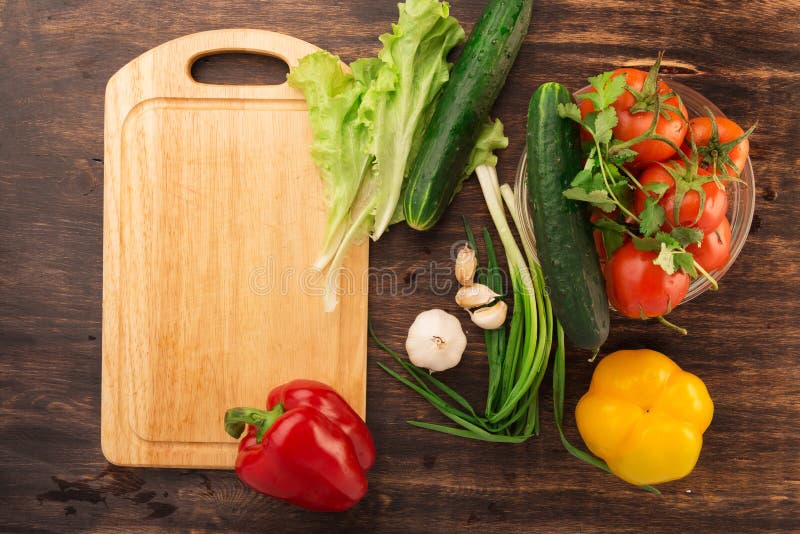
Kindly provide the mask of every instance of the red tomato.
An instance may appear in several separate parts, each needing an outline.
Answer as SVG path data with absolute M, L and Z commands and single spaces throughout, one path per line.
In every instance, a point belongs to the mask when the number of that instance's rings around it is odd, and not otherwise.
M 667 314 L 683 300 L 689 288 L 690 276 L 680 270 L 669 276 L 660 266 L 653 263 L 657 256 L 657 252 L 641 251 L 635 248 L 633 242 L 627 242 L 614 253 L 605 268 L 607 294 L 611 305 L 619 312 L 631 318 L 654 317 Z
M 706 233 L 701 243 L 689 245 L 685 250 L 693 254 L 694 258 L 704 270 L 709 271 L 720 269 L 725 266 L 730 258 L 730 248 L 732 236 L 731 228 L 728 219 L 724 217 L 721 223 L 714 231 Z
M 713 181 L 706 182 L 701 186 L 705 193 L 706 198 L 702 213 L 698 219 L 700 204 L 700 194 L 696 191 L 688 191 L 684 196 L 679 212 L 677 222 L 675 216 L 675 181 L 668 171 L 659 164 L 652 164 L 643 170 L 638 180 L 643 186 L 655 182 L 667 183 L 670 187 L 659 202 L 664 209 L 667 221 L 673 226 L 685 226 L 696 227 L 706 232 L 711 231 L 717 227 L 725 216 L 728 206 L 728 194 Z M 637 216 L 644 209 L 645 199 L 645 193 L 638 189 L 634 193 L 634 209 Z M 673 169 L 680 171 L 685 168 L 682 162 L 676 162 L 667 163 Z M 697 174 L 702 176 L 711 174 L 708 170 L 700 169 Z M 658 196 L 650 192 L 650 197 Z
M 742 128 L 734 122 L 724 117 L 714 117 L 717 124 L 717 136 L 713 137 L 713 125 L 710 117 L 704 116 L 691 119 L 688 124 L 699 154 L 701 167 L 710 169 L 714 153 L 718 153 L 718 169 L 721 174 L 724 166 L 724 173 L 733 176 L 737 176 L 743 171 L 749 152 L 749 139 L 745 138 L 735 145 L 731 143 L 744 135 Z M 682 148 L 687 155 L 691 153 L 691 147 L 685 142 Z
M 623 141 L 635 138 L 648 130 L 653 120 L 653 111 L 630 109 L 637 104 L 636 97 L 629 91 L 625 91 L 613 105 L 617 112 L 618 124 L 613 130 L 614 136 Z M 688 124 L 685 119 L 687 115 L 686 108 L 676 95 L 664 100 L 663 106 L 672 106 L 680 110 L 682 115 L 669 110 L 659 117 L 656 127 L 656 133 L 670 140 L 677 146 L 681 145 L 688 129 Z M 666 143 L 656 140 L 646 140 L 631 146 L 638 154 L 631 164 L 634 168 L 649 162 L 668 160 L 676 151 Z M 614 71 L 612 77 L 624 75 L 628 85 L 637 91 L 642 91 L 647 76 L 647 72 L 631 68 L 622 68 Z M 595 109 L 590 100 L 581 100 L 580 107 L 582 118 Z M 657 85 L 657 94 L 662 95 L 673 92 L 668 85 L 659 79 Z
M 686 193 L 681 204 L 678 216 L 679 220 L 676 221 L 674 208 L 675 194 L 674 188 L 669 190 L 662 199 L 663 206 L 665 210 L 667 219 L 672 226 L 687 226 L 696 227 L 706 232 L 711 231 L 717 227 L 725 217 L 728 206 L 727 193 L 714 182 L 707 182 L 701 186 L 705 193 L 706 198 L 702 213 L 698 216 L 700 208 L 700 194 L 694 190 Z

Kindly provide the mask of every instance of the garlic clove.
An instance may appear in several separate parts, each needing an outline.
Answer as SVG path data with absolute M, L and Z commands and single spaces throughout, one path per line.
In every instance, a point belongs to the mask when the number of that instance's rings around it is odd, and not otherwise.
M 453 367 L 459 363 L 467 344 L 467 340 L 458 318 L 440 309 L 432 309 L 419 314 L 409 329 L 406 341 L 406 349 L 410 362 L 419 367 L 427 369 L 431 372 L 439 372 Z
M 471 320 L 479 327 L 486 330 L 491 330 L 499 328 L 504 324 L 506 319 L 508 308 L 507 304 L 501 300 L 492 306 L 478 309 L 474 312 L 470 312 Z
M 455 263 L 455 276 L 459 283 L 464 286 L 469 286 L 473 284 L 473 280 L 477 267 L 477 259 L 475 251 L 468 246 L 464 246 L 459 251 Z
M 496 293 L 490 288 L 484 284 L 476 283 L 469 286 L 461 287 L 456 294 L 455 299 L 456 303 L 461 307 L 468 310 L 474 308 L 487 305 L 500 295 Z

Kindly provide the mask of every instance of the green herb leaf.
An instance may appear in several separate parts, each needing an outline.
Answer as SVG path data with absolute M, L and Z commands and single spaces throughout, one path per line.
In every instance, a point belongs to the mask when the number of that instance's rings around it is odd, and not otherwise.
M 609 160 L 615 164 L 622 165 L 633 160 L 639 153 L 629 148 L 622 148 L 624 149 L 615 150 L 611 156 L 609 156 Z M 612 140 L 611 147 L 619 143 Z
M 621 247 L 624 241 L 624 235 L 626 230 L 625 226 L 607 217 L 603 217 L 593 224 L 596 229 L 600 231 L 607 258 L 610 258 L 617 249 Z
M 666 183 L 662 182 L 651 182 L 644 185 L 643 188 L 646 192 L 650 192 L 660 197 L 662 195 L 669 189 L 670 185 Z
M 585 168 L 577 173 L 571 184 L 572 187 L 580 188 L 588 192 L 594 189 L 592 186 L 592 182 L 593 174 L 591 169 L 585 169 Z
M 621 178 L 616 181 L 609 184 L 609 190 L 616 197 L 619 202 L 629 209 L 632 203 L 632 190 L 630 184 L 624 179 Z
M 680 243 L 675 239 L 668 233 L 661 231 L 657 232 L 655 237 L 659 242 L 664 244 L 668 246 L 669 248 L 674 249 L 680 248 Z
M 618 121 L 616 110 L 612 107 L 602 109 L 595 117 L 593 126 L 594 136 L 598 143 L 603 144 L 608 144 L 611 140 L 613 133 L 612 129 L 617 125 Z
M 634 245 L 637 249 L 645 251 L 658 251 L 658 255 L 653 261 L 654 264 L 660 266 L 670 276 L 680 269 L 693 278 L 697 277 L 698 273 L 694 264 L 694 259 L 692 254 L 685 251 L 682 244 L 672 235 L 665 232 L 657 232 L 655 237 L 633 239 Z
M 612 71 L 606 71 L 589 78 L 588 77 L 588 81 L 593 89 L 595 90 L 595 95 L 601 97 L 604 93 L 606 84 L 608 83 L 611 78 Z M 598 108 L 602 108 L 606 106 L 601 101 L 596 102 Z M 592 93 L 586 93 L 586 95 L 590 95 Z M 594 99 L 592 103 L 595 103 Z
M 627 180 L 620 171 L 618 166 L 612 163 L 606 163 L 605 167 L 606 167 L 608 173 L 613 182 L 618 183 L 620 182 L 625 183 Z
M 657 232 L 666 219 L 665 212 L 662 206 L 658 204 L 658 200 L 651 197 L 645 198 L 645 206 L 640 215 L 640 231 L 644 236 L 649 237 Z
M 693 228 L 680 226 L 673 228 L 670 234 L 680 245 L 680 246 L 685 248 L 691 244 L 701 242 L 704 236 L 703 231 L 697 228 Z
M 696 278 L 698 275 L 694 262 L 694 258 L 692 254 L 688 252 L 677 252 L 673 254 L 673 263 L 676 268 L 682 270 L 692 278 Z
M 607 213 L 611 213 L 616 207 L 612 200 L 605 189 L 601 190 L 595 190 L 588 192 L 578 187 L 574 187 L 564 191 L 563 194 L 566 198 L 579 201 L 587 202 L 597 207 Z
M 602 229 L 601 234 L 603 244 L 606 254 L 606 258 L 611 258 L 615 251 L 623 245 L 624 241 L 624 234 L 619 232 L 606 229 Z
M 594 227 L 600 230 L 606 230 L 613 231 L 619 233 L 624 233 L 627 227 L 613 220 L 606 217 L 603 217 L 592 224 Z
M 592 178 L 592 190 L 605 190 L 605 183 L 603 179 L 603 176 L 601 172 L 595 172 Z M 618 184 L 611 185 L 611 191 L 616 194 L 615 188 L 614 186 Z
M 593 168 L 585 168 L 577 173 L 571 184 L 572 187 L 576 187 L 581 189 L 588 193 L 599 190 L 604 190 L 605 187 L 602 173 Z
M 570 103 L 564 104 L 558 104 L 558 113 L 560 117 L 564 118 L 568 118 L 580 124 L 582 121 L 581 113 L 579 107 L 574 103 Z
M 595 109 L 600 110 L 607 108 L 625 92 L 626 78 L 623 76 L 612 77 L 613 72 L 609 71 L 590 78 L 588 80 L 590 84 L 596 91 L 583 93 L 578 98 L 589 100 L 594 104 Z
M 657 240 L 658 239 L 652 237 L 646 238 L 633 237 L 632 241 L 636 249 L 642 251 L 659 251 L 662 243 Z
M 589 147 L 583 151 L 586 153 L 586 160 L 583 168 L 590 169 L 596 168 L 599 169 L 599 164 L 597 151 L 597 147 L 592 143 L 589 143 L 585 146 Z
M 660 243 L 660 250 L 658 256 L 653 260 L 653 264 L 661 266 L 664 271 L 669 275 L 675 274 L 676 268 L 674 261 L 674 251 L 664 243 Z

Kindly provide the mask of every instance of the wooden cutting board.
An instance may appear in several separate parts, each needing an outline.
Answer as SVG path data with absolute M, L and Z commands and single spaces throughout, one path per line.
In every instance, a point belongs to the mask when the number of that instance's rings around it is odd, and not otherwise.
M 310 155 L 311 132 L 304 95 L 286 85 L 250 86 L 200 84 L 191 78 L 191 65 L 200 57 L 223 52 L 246 52 L 276 56 L 291 66 L 317 47 L 292 37 L 261 30 L 219 30 L 182 37 L 147 52 L 118 71 L 107 84 L 105 136 L 102 419 L 102 449 L 109 462 L 120 465 L 213 468 L 232 468 L 238 443 L 223 432 L 224 410 L 235 405 L 263 407 L 269 389 L 293 378 L 311 378 L 332 384 L 363 417 L 365 409 L 368 244 L 353 247 L 344 266 L 352 275 L 335 313 L 323 311 L 321 277 L 310 268 L 321 248 L 326 218 L 322 183 Z

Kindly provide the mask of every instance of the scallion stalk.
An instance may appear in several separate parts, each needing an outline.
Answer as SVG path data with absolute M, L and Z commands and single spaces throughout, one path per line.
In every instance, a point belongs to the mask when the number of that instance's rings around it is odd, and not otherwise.
M 519 216 L 508 186 L 500 187 L 495 167 L 482 164 L 476 171 L 487 206 L 505 252 L 513 294 L 513 310 L 510 323 L 498 329 L 485 331 L 489 377 L 484 416 L 478 416 L 477 411 L 462 397 L 438 380 L 406 361 L 375 337 L 370 327 L 370 335 L 408 372 L 409 378 L 403 376 L 384 365 L 379 364 L 386 372 L 423 397 L 458 426 L 454 427 L 410 420 L 411 425 L 448 434 L 477 440 L 518 443 L 527 439 L 539 431 L 538 402 L 538 390 L 544 376 L 552 343 L 554 322 L 549 299 L 545 291 L 543 276 L 534 250 L 526 248 L 524 252 L 517 243 L 505 213 L 506 203 L 515 225 L 519 231 Z M 478 279 L 499 294 L 503 293 L 502 278 L 495 248 L 488 230 L 483 228 L 483 237 L 487 254 L 486 269 L 479 272 Z M 477 251 L 475 237 L 465 220 L 465 229 L 470 246 Z

